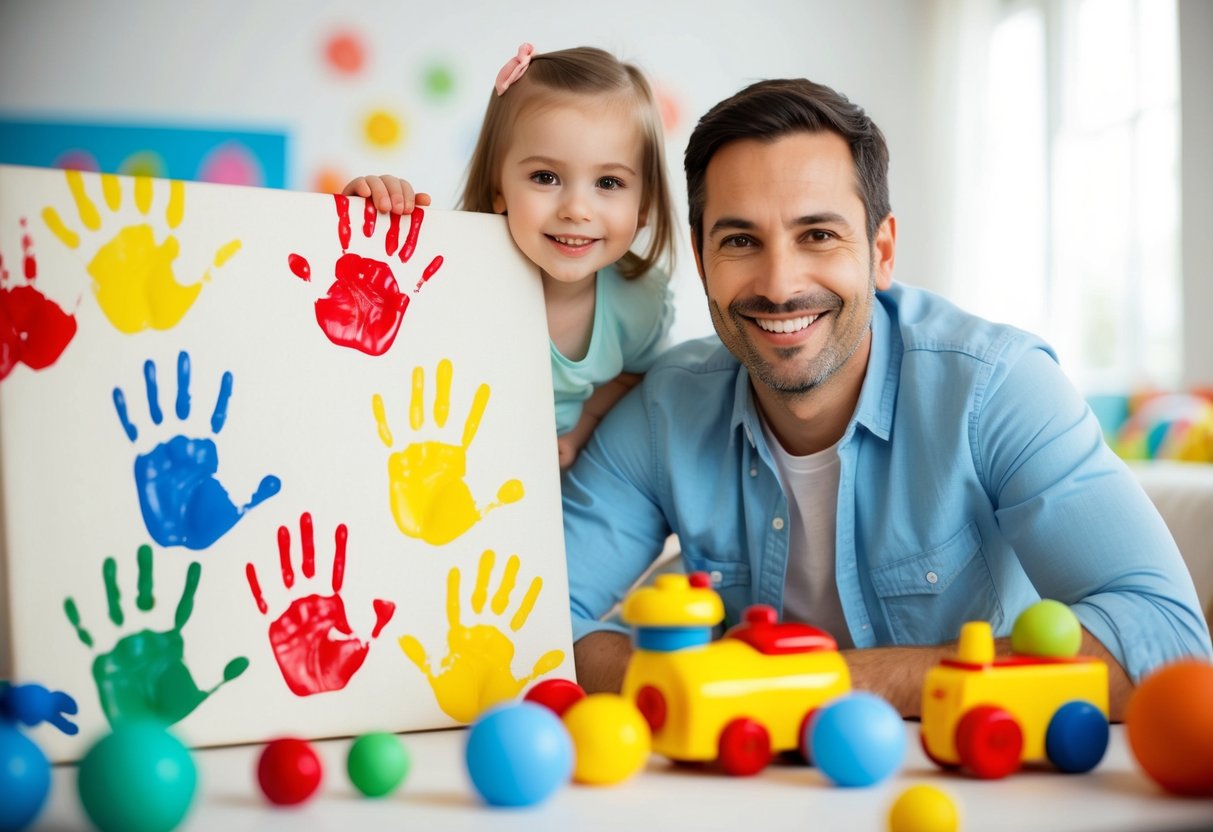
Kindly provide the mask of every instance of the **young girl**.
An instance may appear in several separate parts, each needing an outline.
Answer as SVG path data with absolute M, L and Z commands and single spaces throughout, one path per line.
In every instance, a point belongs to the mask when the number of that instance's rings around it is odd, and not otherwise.
M 463 210 L 504 214 L 516 245 L 541 271 L 550 339 L 560 467 L 569 467 L 599 421 L 654 361 L 673 318 L 667 277 L 656 265 L 672 259 L 674 219 L 665 171 L 660 118 L 651 90 L 639 70 L 589 46 L 536 55 L 528 43 L 500 71 L 485 116 L 458 207 Z M 379 210 L 406 213 L 431 203 L 428 194 L 415 193 L 408 182 L 391 176 L 366 176 L 351 181 L 342 193 L 370 198 Z M 639 255 L 630 250 L 641 227 L 648 229 L 648 243 Z

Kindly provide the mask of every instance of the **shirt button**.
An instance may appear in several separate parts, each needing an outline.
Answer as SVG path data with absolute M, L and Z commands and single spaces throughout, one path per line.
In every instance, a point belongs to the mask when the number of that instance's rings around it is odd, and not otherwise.
M 778 531 L 784 529 L 784 519 L 780 517 L 775 517 L 772 522 L 773 528 Z
M 939 579 L 937 573 L 933 571 L 928 571 L 925 576 L 927 582 L 931 584 L 936 584 Z
M 749 471 L 750 476 L 752 477 L 756 477 L 758 472 L 756 467 L 752 467 Z
M 713 585 L 719 585 L 722 580 L 722 573 L 718 570 L 714 570 L 709 573 L 709 577 Z

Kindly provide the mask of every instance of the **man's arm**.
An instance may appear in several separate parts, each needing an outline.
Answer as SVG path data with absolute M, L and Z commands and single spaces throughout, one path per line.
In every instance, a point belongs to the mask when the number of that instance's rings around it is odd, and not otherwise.
M 574 644 L 575 665 L 578 682 L 587 693 L 607 692 L 616 693 L 620 692 L 629 659 L 632 653 L 631 636 L 613 631 L 596 631 L 585 636 Z
M 889 701 L 903 717 L 916 718 L 921 717 L 922 688 L 926 673 L 942 659 L 954 655 L 956 646 L 952 644 L 924 647 L 891 647 L 848 650 L 844 652 L 852 677 L 854 689 L 872 691 Z M 1109 700 L 1109 719 L 1118 722 L 1122 720 L 1133 686 L 1122 666 L 1100 642 L 1084 629 L 1080 654 L 1098 658 L 1106 663 L 1108 670 Z M 1010 655 L 1010 638 L 995 640 L 996 655 Z

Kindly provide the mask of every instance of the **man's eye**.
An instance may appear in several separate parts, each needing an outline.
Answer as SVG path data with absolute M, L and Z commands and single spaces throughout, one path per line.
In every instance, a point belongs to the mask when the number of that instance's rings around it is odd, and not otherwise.
M 807 237 L 809 241 L 817 243 L 826 242 L 834 239 L 835 235 L 829 231 L 821 229 L 813 229 L 808 232 Z
M 743 235 L 735 235 L 724 238 L 721 243 L 721 248 L 742 248 L 754 246 L 754 241 L 750 237 Z
M 609 176 L 600 178 L 597 183 L 597 187 L 604 190 L 613 190 L 625 187 L 624 182 L 618 178 Z
M 552 185 L 557 184 L 558 180 L 555 174 L 548 171 L 540 171 L 532 174 L 530 178 L 533 182 L 542 185 Z

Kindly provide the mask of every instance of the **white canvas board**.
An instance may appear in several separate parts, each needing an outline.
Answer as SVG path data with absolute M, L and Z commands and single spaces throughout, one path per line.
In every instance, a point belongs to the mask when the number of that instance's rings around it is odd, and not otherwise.
M 0 310 L 13 318 L 36 306 L 27 339 L 9 346 L 8 373 L 0 382 L 0 485 L 3 501 L 4 614 L 12 679 L 66 691 L 78 699 L 80 735 L 68 738 L 45 726 L 32 734 L 54 760 L 76 759 L 117 718 L 143 710 L 159 715 L 192 745 L 436 728 L 468 721 L 480 705 L 521 692 L 532 676 L 573 678 L 546 323 L 539 275 L 516 249 L 500 216 L 426 210 L 407 263 L 408 217 L 391 246 L 384 215 L 367 237 L 362 199 L 349 199 L 349 240 L 343 245 L 337 201 L 333 196 L 0 166 L 0 255 L 6 273 Z M 339 270 L 360 286 L 354 293 L 375 315 L 348 314 L 348 302 L 324 303 Z M 409 303 L 394 317 L 389 292 L 365 291 L 365 275 L 388 267 Z M 344 569 L 334 575 L 338 526 L 344 526 Z M 68 598 L 93 644 L 87 647 L 64 607 Z M 76 330 L 50 363 L 53 354 L 69 314 Z M 364 321 L 376 317 L 401 320 L 370 335 Z M 310 571 L 303 565 L 307 522 L 315 548 Z M 140 547 L 152 570 L 140 589 Z M 250 564 L 266 608 L 262 613 L 250 580 Z M 189 410 L 177 408 L 181 388 L 188 388 Z M 288 570 L 279 553 L 285 529 Z

